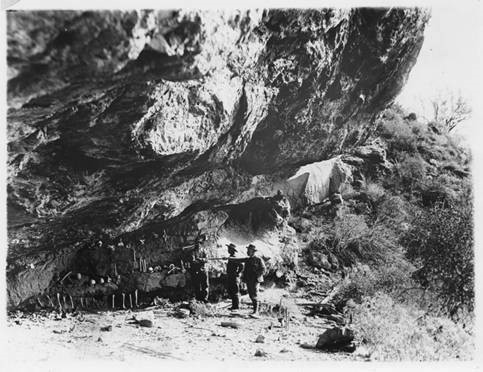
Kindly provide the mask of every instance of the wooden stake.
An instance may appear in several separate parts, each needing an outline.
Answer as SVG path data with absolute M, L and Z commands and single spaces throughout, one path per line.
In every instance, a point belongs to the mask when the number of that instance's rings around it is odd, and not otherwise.
M 57 293 L 57 298 L 58 304 L 60 309 L 62 309 L 62 305 L 60 299 L 60 295 L 61 294 Z
M 85 308 L 84 299 L 81 295 L 80 299 L 81 307 L 84 308 L 84 306 Z
M 134 293 L 135 299 L 135 307 L 136 307 L 140 306 L 138 304 L 138 290 L 136 289 Z
M 129 298 L 130 308 L 133 308 L 132 297 L 131 293 L 130 295 L 129 293 Z
M 49 295 L 47 295 L 48 301 L 49 299 L 50 306 L 54 307 L 53 301 L 52 300 Z
M 113 294 L 112 297 L 111 304 L 113 310 L 115 307 L 115 294 Z
M 72 309 L 74 309 L 74 305 L 73 300 L 71 295 L 69 295 L 70 301 L 70 302 Z
M 122 293 L 122 308 L 125 309 L 126 309 L 125 304 L 125 293 Z

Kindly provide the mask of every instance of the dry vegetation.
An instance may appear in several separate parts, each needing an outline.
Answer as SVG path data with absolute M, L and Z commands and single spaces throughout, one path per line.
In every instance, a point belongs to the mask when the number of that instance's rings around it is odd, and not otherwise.
M 393 106 L 382 113 L 378 119 L 378 128 L 375 135 L 383 140 L 391 170 L 373 171 L 364 175 L 358 186 L 343 188 L 344 206 L 340 207 L 335 218 L 331 219 L 321 213 L 305 214 L 304 228 L 313 236 L 306 248 L 308 262 L 314 264 L 320 257 L 330 257 L 348 274 L 339 281 L 338 305 L 345 308 L 358 334 L 359 341 L 370 350 L 373 358 L 379 360 L 424 360 L 471 359 L 473 350 L 473 328 L 474 276 L 472 225 L 473 218 L 469 152 L 445 131 L 438 130 L 434 124 L 424 125 L 405 113 L 399 106 Z M 334 265 L 325 265 L 327 270 L 334 270 Z

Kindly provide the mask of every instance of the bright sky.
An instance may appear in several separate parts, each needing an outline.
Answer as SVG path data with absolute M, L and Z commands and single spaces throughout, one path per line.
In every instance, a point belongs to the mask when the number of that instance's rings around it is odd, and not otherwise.
M 480 85 L 482 76 L 480 71 L 482 58 L 481 47 L 483 43 L 482 33 L 483 29 L 480 8 L 475 1 L 455 1 L 451 3 L 444 2 L 440 5 L 432 6 L 432 16 L 425 31 L 425 40 L 416 64 L 411 72 L 406 86 L 397 101 L 410 110 L 427 117 L 429 113 L 425 112 L 421 101 L 426 101 L 434 97 L 448 92 L 461 93 L 475 111 L 470 120 L 460 125 L 459 132 L 463 136 L 473 135 L 478 128 L 477 123 L 479 114 L 477 106 L 481 100 Z

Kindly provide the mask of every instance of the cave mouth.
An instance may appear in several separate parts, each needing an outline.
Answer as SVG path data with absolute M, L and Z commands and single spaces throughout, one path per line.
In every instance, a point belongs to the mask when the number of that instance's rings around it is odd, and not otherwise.
M 266 264 L 271 285 L 284 283 L 285 275 L 296 268 L 297 247 L 293 244 L 281 246 L 279 240 L 290 228 L 287 223 L 290 213 L 288 200 L 279 194 L 272 197 L 258 197 L 242 203 L 209 208 L 207 203 L 191 206 L 177 217 L 158 223 L 152 223 L 136 231 L 113 238 L 106 235 L 92 237 L 85 245 L 75 244 L 68 249 L 55 253 L 56 260 L 44 262 L 29 262 L 25 272 L 34 277 L 43 268 L 44 275 L 36 277 L 34 289 L 29 276 L 22 276 L 10 290 L 19 294 L 10 293 L 12 298 L 22 298 L 29 290 L 36 293 L 19 303 L 17 308 L 40 310 L 51 307 L 72 310 L 80 308 L 98 310 L 124 309 L 134 306 L 149 306 L 158 296 L 173 301 L 187 300 L 193 297 L 193 278 L 185 266 L 196 242 L 199 246 L 201 257 L 207 260 L 207 270 L 210 282 L 209 301 L 213 302 L 220 301 L 226 294 L 226 245 L 233 242 L 239 247 L 237 257 L 246 257 L 244 248 L 249 244 L 256 244 Z
M 344 145 L 353 144 L 356 122 L 366 122 L 380 102 L 392 102 L 415 61 L 422 42 L 426 13 L 419 9 L 323 9 L 281 9 L 215 12 L 194 10 L 164 11 L 16 11 L 7 13 L 8 111 L 8 179 L 9 239 L 7 276 L 8 308 L 14 308 L 29 301 L 46 303 L 71 296 L 100 298 L 133 294 L 157 293 L 166 287 L 182 291 L 190 285 L 180 266 L 185 250 L 201 236 L 205 236 L 202 247 L 208 259 L 224 256 L 227 243 L 256 245 L 272 273 L 296 266 L 299 242 L 287 219 L 298 195 L 289 195 L 290 201 L 275 200 L 278 185 L 286 185 L 293 168 L 334 158 L 345 151 Z M 223 261 L 211 260 L 209 266 L 217 280 L 225 269 Z M 318 188 L 312 202 L 326 194 Z M 308 188 L 302 181 L 289 187 Z

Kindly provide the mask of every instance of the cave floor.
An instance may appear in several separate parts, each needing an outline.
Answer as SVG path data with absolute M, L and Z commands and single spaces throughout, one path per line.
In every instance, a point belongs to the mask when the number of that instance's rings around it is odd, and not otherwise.
M 215 316 L 192 316 L 185 318 L 175 318 L 168 309 L 158 307 L 153 309 L 133 311 L 126 310 L 89 313 L 61 318 L 57 313 L 43 314 L 25 314 L 21 317 L 8 317 L 6 332 L 8 360 L 13 363 L 59 362 L 77 360 L 96 360 L 135 361 L 141 359 L 181 360 L 185 361 L 202 360 L 223 361 L 227 360 L 324 361 L 355 360 L 355 356 L 345 353 L 329 353 L 301 347 L 304 343 L 315 345 L 318 335 L 329 326 L 323 319 L 302 316 L 291 321 L 288 328 L 281 326 L 276 317 L 264 314 L 258 319 L 249 318 L 250 308 L 246 305 L 235 315 L 228 310 L 230 303 L 225 301 L 216 305 L 219 310 Z M 149 318 L 153 320 L 153 328 L 146 328 L 130 322 L 134 314 L 138 318 Z M 222 327 L 221 322 L 234 321 L 240 325 L 239 329 Z M 265 338 L 265 343 L 255 343 L 256 338 L 262 334 Z M 258 349 L 268 354 L 262 357 L 254 356 Z M 112 331 L 101 331 L 101 327 L 112 325 Z

